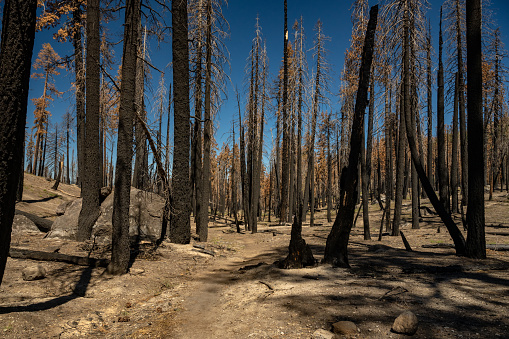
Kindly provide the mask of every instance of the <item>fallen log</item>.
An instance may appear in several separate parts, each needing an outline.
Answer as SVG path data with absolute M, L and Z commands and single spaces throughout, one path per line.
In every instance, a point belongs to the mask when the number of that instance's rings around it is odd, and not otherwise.
M 215 252 L 211 250 L 206 249 L 205 247 L 197 244 L 194 245 L 192 250 L 198 252 L 206 254 L 213 256 L 215 256 Z
M 496 251 L 509 251 L 509 244 L 487 244 L 485 248 L 491 250 Z M 447 244 L 440 243 L 436 244 L 426 244 L 421 246 L 421 247 L 426 248 L 454 248 L 454 244 Z
M 53 221 L 37 216 L 33 214 L 16 209 L 14 214 L 22 215 L 29 219 L 30 220 L 43 232 L 49 232 L 51 229 L 53 222 Z
M 14 248 L 10 248 L 9 255 L 11 258 L 22 259 L 27 259 L 43 261 L 52 261 L 63 262 L 82 266 L 103 267 L 107 267 L 110 261 L 109 259 L 99 259 L 69 255 L 64 254 L 60 253 L 50 252 L 46 252 L 33 250 Z

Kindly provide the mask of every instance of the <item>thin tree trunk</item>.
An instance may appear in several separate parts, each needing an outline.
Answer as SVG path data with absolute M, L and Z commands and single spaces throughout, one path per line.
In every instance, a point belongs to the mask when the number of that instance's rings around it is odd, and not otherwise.
M 432 72 L 431 49 L 431 30 L 430 27 L 428 31 L 427 42 L 427 101 L 427 164 L 427 170 L 428 178 L 433 182 L 433 141 L 432 124 L 433 120 L 432 103 Z
M 289 158 L 289 137 L 288 114 L 288 55 L 288 40 L 287 17 L 287 0 L 284 0 L 284 46 L 283 44 L 284 52 L 283 93 L 282 108 L 283 131 L 282 144 L 282 163 L 281 186 L 281 199 L 280 222 L 283 223 L 287 215 L 288 199 L 289 165 L 290 167 Z
M 444 119 L 444 72 L 442 58 L 442 44 L 443 46 L 441 23 L 442 25 L 442 8 L 440 12 L 439 50 L 439 60 L 438 79 L 437 77 L 438 85 L 437 108 L 437 141 L 438 163 L 439 190 L 440 202 L 448 212 L 450 210 L 449 203 L 447 169 L 445 157 L 446 145 L 445 146 Z
M 396 165 L 396 184 L 394 216 L 392 227 L 392 236 L 399 236 L 399 232 L 401 217 L 402 201 L 404 197 L 404 185 L 406 161 L 405 157 L 406 155 L 406 129 L 404 105 L 404 99 L 402 95 L 400 97 L 399 112 L 400 118 L 398 142 L 398 147 Z M 403 82 L 400 86 L 403 87 Z
M 139 121 L 135 120 L 135 158 L 134 171 L 132 181 L 133 186 L 144 191 L 148 189 L 148 167 L 147 140 Z M 143 38 L 141 22 L 138 22 L 137 33 L 137 50 L 138 56 L 136 66 L 136 89 L 135 98 L 136 114 L 140 115 L 146 122 L 146 116 L 144 104 L 144 82 L 145 78 L 144 65 L 145 52 L 142 44 Z
M 204 120 L 203 161 L 203 170 L 201 174 L 201 184 L 202 192 L 200 208 L 200 219 L 199 234 L 198 234 L 200 241 L 206 242 L 208 238 L 208 217 L 210 188 L 209 183 L 211 174 L 210 165 L 211 159 L 210 154 L 211 150 L 212 128 L 211 97 L 212 75 L 212 18 L 211 20 L 212 11 L 211 0 L 207 0 L 206 11 L 207 28 L 206 29 L 206 54 L 205 77 Z
M 75 92 L 76 100 L 77 140 L 77 184 L 81 189 L 82 185 L 82 179 L 85 166 L 84 156 L 85 150 L 85 90 L 85 72 L 83 60 L 83 49 L 81 28 L 74 30 L 73 40 L 75 71 Z M 75 0 L 75 4 L 76 8 L 73 12 L 73 21 L 75 27 L 81 27 L 82 18 L 82 12 L 79 0 Z
M 459 0 L 456 0 L 456 13 L 457 17 L 456 22 L 457 44 L 458 79 L 459 93 L 458 91 L 459 107 L 460 139 L 461 161 L 462 189 L 462 205 L 467 207 L 468 199 L 468 160 L 467 139 L 465 105 L 465 98 L 464 93 L 465 89 L 464 80 L 463 47 L 461 37 Z
M 385 80 L 385 135 L 386 146 L 385 153 L 386 151 L 385 166 L 386 171 L 385 180 L 385 198 L 386 200 L 385 205 L 385 209 L 386 231 L 388 232 L 392 230 L 391 223 L 391 210 L 390 208 L 391 204 L 393 181 L 392 150 L 392 136 L 393 134 L 391 126 L 393 125 L 391 119 L 392 115 L 390 111 L 390 96 L 390 89 L 388 81 L 388 74 Z
M 455 86 L 453 110 L 453 119 L 452 144 L 451 167 L 451 213 L 458 213 L 458 107 L 459 81 L 458 72 L 455 75 Z

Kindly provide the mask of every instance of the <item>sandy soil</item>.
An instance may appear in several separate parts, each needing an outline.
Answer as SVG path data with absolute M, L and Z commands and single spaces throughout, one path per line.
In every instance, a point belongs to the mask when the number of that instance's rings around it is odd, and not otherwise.
M 412 310 L 420 320 L 416 338 L 509 338 L 509 252 L 489 251 L 487 261 L 472 260 L 455 256 L 451 248 L 423 248 L 422 245 L 453 243 L 444 229 L 437 234 L 438 218 L 424 215 L 420 230 L 412 230 L 407 222 L 402 228 L 414 252 L 405 251 L 400 237 L 384 236 L 382 242 L 362 240 L 362 217 L 358 220 L 351 237 L 350 256 L 351 269 L 339 269 L 324 265 L 298 270 L 280 270 L 272 263 L 285 257 L 290 238 L 290 225 L 279 226 L 272 222 L 260 222 L 258 234 L 236 233 L 234 227 L 219 220 L 210 224 L 209 242 L 203 245 L 215 255 L 201 253 L 194 245 L 176 245 L 165 242 L 158 248 L 147 242 L 142 242 L 129 274 L 119 277 L 105 276 L 102 268 L 90 268 L 55 262 L 40 262 L 9 258 L 0 293 L 0 337 L 11 338 L 254 338 L 310 338 L 312 333 L 319 328 L 330 330 L 332 323 L 341 320 L 354 321 L 359 329 L 358 338 L 405 338 L 390 331 L 393 320 L 404 310 Z M 50 191 L 51 183 L 28 175 L 24 201 L 16 207 L 51 219 L 58 204 L 79 194 L 77 187 L 62 185 L 61 192 Z M 110 257 L 109 247 L 91 248 L 90 244 L 82 244 L 67 240 L 45 239 L 42 233 L 13 234 L 12 246 L 16 247 L 102 258 Z M 505 194 L 497 192 L 493 202 L 487 202 L 487 244 L 509 244 L 509 201 Z M 318 261 L 322 258 L 326 239 L 330 229 L 323 212 L 318 212 L 317 227 L 304 226 L 303 234 Z M 22 268 L 39 264 L 47 270 L 47 278 L 35 281 L 24 281 L 21 276 Z M 372 234 L 377 235 L 381 214 L 376 205 L 371 205 Z M 410 203 L 405 200 L 404 218 L 409 221 Z

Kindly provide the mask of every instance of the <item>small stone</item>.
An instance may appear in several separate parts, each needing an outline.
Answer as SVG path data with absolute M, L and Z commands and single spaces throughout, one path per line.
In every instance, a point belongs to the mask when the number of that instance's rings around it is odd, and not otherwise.
M 146 270 L 139 268 L 132 268 L 129 270 L 129 274 L 134 275 L 140 275 L 146 272 L 144 271 Z
M 28 281 L 30 281 L 42 279 L 46 277 L 46 273 L 45 268 L 40 265 L 36 265 L 38 266 L 33 266 L 27 267 L 23 269 L 22 274 L 23 280 Z
M 354 335 L 358 333 L 357 327 L 354 322 L 348 321 L 341 321 L 337 322 L 332 325 L 333 329 L 333 332 L 337 334 L 350 335 Z
M 410 311 L 405 311 L 398 316 L 395 320 L 392 327 L 392 331 L 400 334 L 413 335 L 416 333 L 418 326 L 418 320 L 415 314 Z
M 335 335 L 331 332 L 324 329 L 318 329 L 313 333 L 311 338 L 314 339 L 333 339 Z

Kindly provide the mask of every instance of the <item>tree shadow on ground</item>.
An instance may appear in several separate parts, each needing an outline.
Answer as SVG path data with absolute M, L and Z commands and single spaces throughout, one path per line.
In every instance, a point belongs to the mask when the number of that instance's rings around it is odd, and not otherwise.
M 60 197 L 59 195 L 55 195 L 51 196 L 39 199 L 24 199 L 20 202 L 31 203 L 36 203 L 49 201 Z
M 0 314 L 14 313 L 25 312 L 35 312 L 47 310 L 60 306 L 68 302 L 81 297 L 84 297 L 92 277 L 93 267 L 88 266 L 88 267 L 83 268 L 80 277 L 78 281 L 74 287 L 72 292 L 69 294 L 57 297 L 53 299 L 42 302 L 21 306 L 0 306 Z
M 483 337 L 495 337 L 509 332 L 509 322 L 506 318 L 503 310 L 509 308 L 509 301 L 505 296 L 508 292 L 509 280 L 505 273 L 509 267 L 509 262 L 492 258 L 482 261 L 455 256 L 452 251 L 442 252 L 407 251 L 386 246 L 382 250 L 370 251 L 371 245 L 360 243 L 351 243 L 349 250 L 352 269 L 334 268 L 329 265 L 318 265 L 313 268 L 290 270 L 279 269 L 272 264 L 275 260 L 284 258 L 288 252 L 287 246 L 278 247 L 244 260 L 235 261 L 227 267 L 203 278 L 207 282 L 228 286 L 249 286 L 264 294 L 254 301 L 262 307 L 264 303 L 276 304 L 284 311 L 296 313 L 299 318 L 320 318 L 325 329 L 338 320 L 351 320 L 361 328 L 362 333 L 376 336 L 375 327 L 383 328 L 387 332 L 380 333 L 380 337 L 388 336 L 393 320 L 404 310 L 412 310 L 420 320 L 420 328 L 415 338 L 425 338 L 471 336 L 481 332 Z M 311 244 L 312 252 L 318 260 L 323 255 L 324 245 Z M 286 284 L 296 289 L 278 289 Z M 266 285 L 270 291 L 255 287 Z

